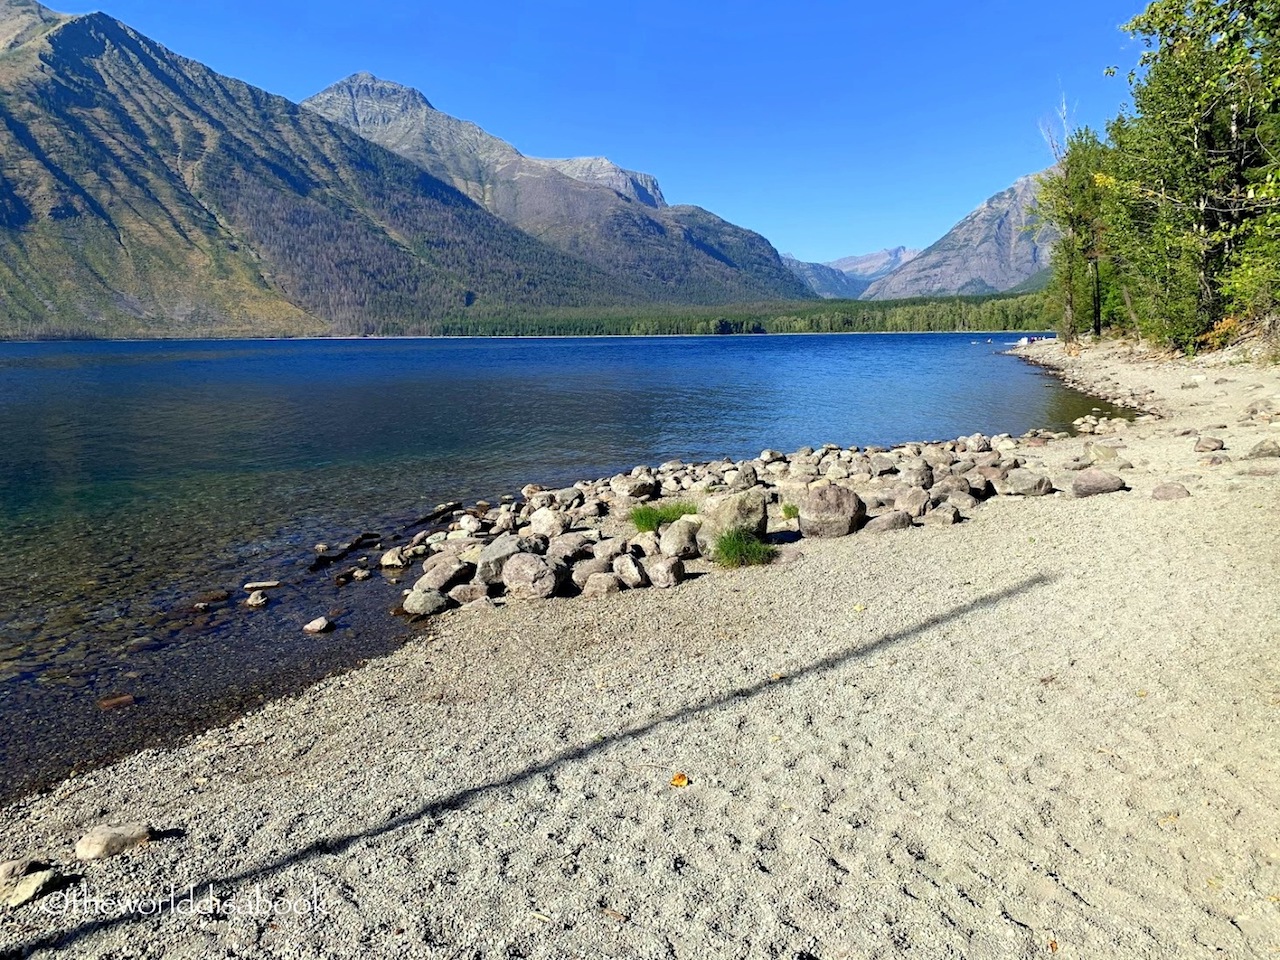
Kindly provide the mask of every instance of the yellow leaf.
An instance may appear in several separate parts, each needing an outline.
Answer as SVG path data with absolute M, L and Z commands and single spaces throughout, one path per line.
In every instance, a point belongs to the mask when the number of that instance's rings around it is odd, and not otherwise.
M 1145 698 L 1148 694 L 1147 690 L 1144 689 L 1137 692 L 1137 696 L 1141 698 Z
M 853 608 L 854 612 L 860 613 L 865 612 L 866 608 L 864 604 L 859 603 L 855 604 Z
M 684 772 L 677 772 L 671 779 L 671 786 L 678 788 L 683 788 L 688 786 L 690 782 L 689 778 Z

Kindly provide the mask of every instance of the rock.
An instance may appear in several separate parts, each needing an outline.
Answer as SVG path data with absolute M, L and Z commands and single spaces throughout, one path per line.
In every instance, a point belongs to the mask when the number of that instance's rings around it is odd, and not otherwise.
M 123 694 L 101 698 L 95 702 L 97 707 L 104 711 L 110 711 L 126 707 L 131 706 L 136 702 L 136 698 L 132 695 L 128 694 Z
M 927 490 L 934 485 L 934 475 L 932 469 L 928 463 L 922 459 L 915 459 L 899 465 L 898 472 L 902 481 L 914 487 L 918 487 Z
M 696 558 L 699 554 L 697 534 L 702 522 L 697 516 L 687 516 L 670 523 L 662 533 L 659 542 L 659 549 L 662 555 L 673 558 L 684 559 Z
M 649 582 L 646 573 L 638 561 L 632 556 L 625 554 L 615 558 L 612 565 L 612 572 L 621 582 L 624 586 L 630 589 L 638 589 L 647 586 Z
M 1072 481 L 1072 495 L 1081 498 L 1116 492 L 1125 489 L 1125 482 L 1119 477 L 1096 468 L 1089 468 L 1078 473 Z
M 405 555 L 405 548 L 402 546 L 393 548 L 384 553 L 380 561 L 380 567 L 396 569 L 405 567 L 409 565 L 410 561 Z
M 645 474 L 638 476 L 632 476 L 618 475 L 610 480 L 610 489 L 618 496 L 639 500 L 646 500 L 655 496 L 658 490 L 658 484 L 654 477 Z
M 545 537 L 549 540 L 562 534 L 570 528 L 570 520 L 567 515 L 550 507 L 543 507 L 534 511 L 529 520 L 529 527 L 533 534 Z
M 894 509 L 904 512 L 913 518 L 917 518 L 923 516 L 931 501 L 929 493 L 920 487 L 912 487 L 901 495 L 894 498 Z
M 564 509 L 571 509 L 582 505 L 585 501 L 585 495 L 582 490 L 576 487 L 569 487 L 554 491 L 555 503 Z
M 999 495 L 1012 496 L 1043 496 L 1053 492 L 1054 488 L 1051 480 L 1047 476 L 1022 468 L 1016 468 L 1009 471 L 1005 477 L 991 481 Z
M 757 472 L 750 462 L 744 462 L 738 465 L 736 477 L 730 483 L 730 489 L 736 491 L 749 489 L 755 486 L 759 481 Z M 728 479 L 728 473 L 725 478 Z
M 908 528 L 912 526 L 912 519 L 910 515 L 902 511 L 895 510 L 869 520 L 862 529 L 866 532 L 877 533 Z
M 488 596 L 488 584 L 473 582 L 457 585 L 448 591 L 447 597 L 462 606 L 469 604 Z
M 948 502 L 961 510 L 971 510 L 975 508 L 979 505 L 979 501 L 969 493 L 953 492 L 946 497 Z
M 560 585 L 564 569 L 562 565 L 548 562 L 545 558 L 529 553 L 517 553 L 505 562 L 502 572 L 502 580 L 508 596 L 514 599 L 545 599 L 555 594 Z
M 1190 497 L 1190 493 L 1186 487 L 1179 483 L 1173 482 L 1168 482 L 1157 485 L 1152 492 L 1152 499 L 1159 501 L 1170 501 Z
M 924 515 L 923 524 L 932 526 L 941 525 L 953 525 L 959 523 L 961 519 L 960 513 L 956 506 L 950 503 L 944 503 L 934 508 Z
M 798 499 L 798 523 L 801 534 L 806 537 L 822 538 L 841 537 L 853 532 L 866 514 L 866 507 L 861 498 L 853 491 L 841 486 L 829 485 L 810 490 Z
M 414 616 L 426 616 L 435 614 L 445 609 L 448 605 L 448 599 L 436 589 L 427 587 L 420 588 L 416 585 L 403 599 L 401 605 L 405 613 Z
M 735 529 L 746 529 L 759 538 L 767 533 L 767 501 L 763 492 L 757 489 L 736 493 L 707 497 L 698 509 L 703 521 L 695 536 L 701 555 L 708 556 L 712 553 L 716 539 L 725 532 Z
M 611 562 L 613 558 L 622 554 L 628 552 L 628 544 L 623 538 L 609 538 L 596 543 L 593 548 L 594 557 Z
M 353 580 L 360 581 L 365 581 L 371 579 L 372 573 L 368 569 L 362 568 L 357 568 L 352 571 L 351 575 Z
M 596 558 L 583 560 L 575 564 L 571 571 L 571 580 L 579 590 L 585 589 L 585 585 L 591 575 L 599 573 L 608 573 L 612 576 L 612 562 L 614 557 Z
M 563 533 L 551 539 L 548 544 L 545 556 L 552 562 L 570 563 L 586 555 L 592 545 L 588 537 L 580 533 Z
M 484 596 L 471 601 L 463 605 L 461 609 L 467 611 L 492 611 L 498 609 L 491 598 Z
M 1225 445 L 1224 441 L 1214 437 L 1202 436 L 1197 441 L 1194 447 L 1194 452 L 1199 453 L 1209 453 L 1224 449 Z
M 685 579 L 685 570 L 683 562 L 678 557 L 654 557 L 645 561 L 644 569 L 650 581 L 654 587 L 668 589 L 677 585 Z
M 896 472 L 897 468 L 896 462 L 891 458 L 882 454 L 876 454 L 869 458 L 868 466 L 872 477 L 886 475 Z
M 475 571 L 475 567 L 454 557 L 450 557 L 432 565 L 428 571 L 413 584 L 413 591 L 433 591 L 444 594 L 453 586 L 470 580 Z
M 762 463 L 767 465 L 773 463 L 786 460 L 785 454 L 773 449 L 766 449 L 761 452 L 758 458 Z
M 623 585 L 617 576 L 609 572 L 597 572 L 589 575 L 582 588 L 582 596 L 588 598 L 597 598 L 620 592 Z
M 13 909 L 30 902 L 49 890 L 60 880 L 58 873 L 48 864 L 33 858 L 22 859 L 0 863 L 0 902 Z
M 657 556 L 660 552 L 658 534 L 652 531 L 645 531 L 629 539 L 629 552 L 638 553 L 642 556 Z
M 1280 443 L 1271 439 L 1267 439 L 1259 442 L 1245 455 L 1245 459 L 1280 458 Z
M 254 590 L 249 596 L 245 602 L 248 607 L 253 608 L 261 608 L 267 606 L 269 602 L 269 598 L 265 591 L 261 590 Z
M 483 548 L 477 566 L 475 578 L 478 582 L 493 584 L 501 582 L 503 567 L 508 560 L 521 552 L 520 541 L 514 534 L 507 533 L 498 537 Z
M 80 860 L 92 860 L 109 858 L 146 843 L 153 837 L 153 831 L 148 825 L 136 822 L 119 825 L 106 824 L 95 827 L 77 841 L 74 850 L 76 858 Z
M 256 581 L 245 583 L 242 588 L 247 592 L 252 593 L 256 591 L 262 591 L 281 588 L 282 582 L 278 580 L 267 580 L 265 581 Z
M 326 632 L 333 628 L 333 624 L 327 617 L 321 616 L 309 622 L 303 626 L 304 632 L 311 634 L 318 634 Z

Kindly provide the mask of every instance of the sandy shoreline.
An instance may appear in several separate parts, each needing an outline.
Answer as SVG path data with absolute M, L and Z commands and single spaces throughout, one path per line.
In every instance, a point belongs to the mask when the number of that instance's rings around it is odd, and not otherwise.
M 427 639 L 170 751 L 142 753 L 0 810 L 0 860 L 38 855 L 83 878 L 83 885 L 0 915 L 0 954 L 72 950 L 77 956 L 314 956 L 919 957 L 1273 955 L 1280 946 L 1279 604 L 1280 460 L 1241 460 L 1259 439 L 1280 439 L 1280 422 L 1240 421 L 1251 402 L 1280 403 L 1280 369 L 1148 360 L 1108 346 L 1071 359 L 1050 343 L 1026 351 L 1098 395 L 1158 411 L 1163 418 L 1098 441 L 1124 447 L 1130 491 L 1090 498 L 993 499 L 964 525 L 802 543 L 780 564 L 592 601 L 558 600 L 443 616 Z M 70 848 L 90 826 L 144 820 L 172 835 L 111 859 L 76 865 Z M 74 889 L 148 901 L 209 886 L 234 908 L 215 916 L 162 907 L 154 916 L 67 901 Z M 1086 436 L 1025 450 L 1067 490 Z M 1229 460 L 1209 466 L 1189 430 L 1223 439 Z M 302 916 L 263 909 L 255 894 L 320 908 Z M 1165 480 L 1184 483 L 1192 497 L 1159 503 L 1150 491 Z

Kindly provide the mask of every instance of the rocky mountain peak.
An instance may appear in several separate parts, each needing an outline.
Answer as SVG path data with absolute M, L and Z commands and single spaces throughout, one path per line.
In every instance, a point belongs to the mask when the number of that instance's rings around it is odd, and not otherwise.
M 34 0 L 0 0 L 0 53 L 6 52 L 24 44 L 57 23 L 68 18 L 43 6 Z
M 581 157 L 579 158 L 555 159 L 538 158 L 538 162 L 548 165 L 563 174 L 581 182 L 605 186 L 624 196 L 648 206 L 656 208 L 668 206 L 655 177 L 649 174 L 625 169 L 604 157 Z

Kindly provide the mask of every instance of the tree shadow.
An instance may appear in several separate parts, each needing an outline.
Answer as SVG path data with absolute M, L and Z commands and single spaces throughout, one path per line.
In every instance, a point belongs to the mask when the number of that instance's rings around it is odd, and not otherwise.
M 676 724 L 742 700 L 753 698 L 768 690 L 820 675 L 919 635 L 956 618 L 998 605 L 1004 600 L 1053 583 L 1059 577 L 1038 573 L 1000 590 L 993 591 L 912 625 L 883 635 L 868 643 L 854 646 L 815 661 L 783 677 L 758 681 L 606 736 L 564 750 L 512 774 L 466 787 L 370 828 L 335 837 L 321 839 L 266 864 L 223 877 L 206 877 L 190 885 L 199 890 L 232 887 L 262 880 L 289 867 L 320 857 L 340 854 L 359 843 L 401 829 L 416 822 L 463 808 L 490 791 L 514 788 L 567 764 L 587 758 L 608 747 L 633 741 L 666 725 Z M 92 934 L 143 919 L 153 926 L 157 918 L 170 911 L 159 897 L 159 909 L 147 914 L 128 914 L 86 922 L 65 931 L 49 933 L 0 954 L 0 960 L 19 957 L 41 949 L 63 949 Z

